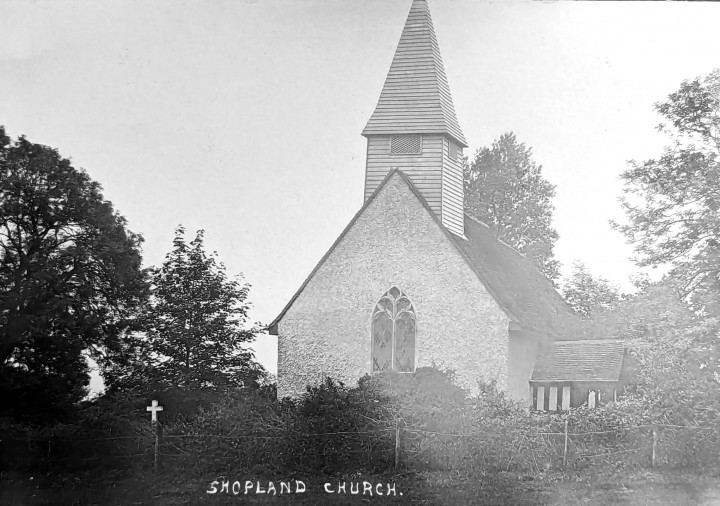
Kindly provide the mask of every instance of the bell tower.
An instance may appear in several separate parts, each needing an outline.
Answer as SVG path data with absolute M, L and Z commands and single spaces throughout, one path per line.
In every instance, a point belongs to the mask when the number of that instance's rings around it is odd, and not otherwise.
M 403 171 L 410 179 L 446 228 L 457 235 L 464 236 L 464 203 L 462 153 L 467 144 L 457 120 L 428 5 L 427 0 L 414 0 L 375 110 L 362 133 L 367 139 L 367 152 L 365 186 L 366 201 L 391 169 L 397 168 Z

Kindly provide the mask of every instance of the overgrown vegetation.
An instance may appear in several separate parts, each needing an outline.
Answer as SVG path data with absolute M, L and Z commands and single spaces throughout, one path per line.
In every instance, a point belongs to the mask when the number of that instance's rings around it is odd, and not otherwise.
M 229 390 L 214 394 L 204 391 L 113 392 L 85 405 L 74 422 L 38 427 L 5 424 L 0 449 L 3 456 L 25 454 L 24 459 L 2 459 L 3 472 L 52 476 L 52 482 L 61 487 L 78 480 L 86 486 L 103 485 L 123 479 L 143 484 L 152 475 L 154 435 L 145 408 L 152 396 L 164 405 L 159 428 L 159 473 L 156 480 L 201 487 L 222 476 L 277 480 L 292 476 L 351 480 L 363 475 L 390 478 L 412 475 L 427 481 L 438 475 L 452 476 L 455 483 L 480 482 L 488 497 L 503 497 L 512 502 L 523 486 L 521 481 L 565 474 L 579 477 L 650 468 L 654 429 L 656 433 L 656 468 L 717 469 L 716 455 L 720 452 L 720 428 L 716 414 L 699 426 L 670 424 L 645 397 L 633 394 L 595 410 L 577 409 L 567 414 L 533 413 L 507 398 L 494 384 L 482 385 L 478 394 L 472 396 L 453 384 L 451 373 L 423 367 L 413 374 L 388 373 L 364 377 L 352 388 L 327 378 L 323 384 L 308 388 L 301 398 L 276 400 L 271 388 Z M 565 421 L 568 425 L 568 448 L 565 452 Z

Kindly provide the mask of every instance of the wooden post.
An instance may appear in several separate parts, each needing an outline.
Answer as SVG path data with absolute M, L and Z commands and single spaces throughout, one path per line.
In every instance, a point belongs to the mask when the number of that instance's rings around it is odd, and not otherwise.
M 152 400 L 152 405 L 147 407 L 145 411 L 151 412 L 151 421 L 154 433 L 154 473 L 157 474 L 158 460 L 159 438 L 158 432 L 157 413 L 163 410 L 163 407 L 158 405 L 158 401 Z
M 565 473 L 567 461 L 568 441 L 568 434 L 569 416 L 566 416 L 565 420 L 564 433 L 564 441 L 563 464 L 563 470 Z
M 657 445 L 657 430 L 656 426 L 653 426 L 652 431 L 652 447 L 651 462 L 651 466 L 652 470 L 655 470 L 656 465 Z
M 395 450 L 394 467 L 397 468 L 399 464 L 400 450 L 400 424 L 399 419 L 396 419 L 395 442 Z
M 158 461 L 159 439 L 157 427 L 157 423 L 154 423 L 155 440 L 154 449 L 154 473 L 157 474 Z
M 545 387 L 542 386 L 537 388 L 536 409 L 539 411 L 544 411 L 544 409 Z
M 549 388 L 549 412 L 553 412 L 557 411 L 558 402 L 557 401 L 557 387 L 553 386 Z
M 563 387 L 562 396 L 562 409 L 563 411 L 567 411 L 570 407 L 570 400 L 571 388 L 567 386 Z

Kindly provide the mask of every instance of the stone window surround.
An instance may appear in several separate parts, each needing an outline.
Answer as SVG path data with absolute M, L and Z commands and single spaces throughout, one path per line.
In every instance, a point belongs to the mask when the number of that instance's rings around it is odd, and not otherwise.
M 373 375 L 383 372 L 374 370 L 373 361 L 373 320 L 379 303 L 382 299 L 394 289 L 398 290 L 399 294 L 398 298 L 401 296 L 409 302 L 415 324 L 413 350 L 414 357 L 412 371 L 400 371 L 396 369 L 388 369 L 399 374 L 410 374 L 414 373 L 418 366 L 417 345 L 417 312 L 415 308 L 415 304 L 410 298 L 407 293 L 394 284 L 373 304 L 367 324 L 368 339 L 370 340 L 370 374 Z

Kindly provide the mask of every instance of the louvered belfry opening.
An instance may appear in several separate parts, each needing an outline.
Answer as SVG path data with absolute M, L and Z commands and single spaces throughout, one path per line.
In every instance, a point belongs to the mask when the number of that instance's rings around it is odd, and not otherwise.
M 394 135 L 390 137 L 390 152 L 393 154 L 422 154 L 422 135 L 412 134 L 410 135 Z
M 459 154 L 467 144 L 457 120 L 427 0 L 414 0 L 383 87 L 376 107 L 362 133 L 368 140 L 366 168 L 365 200 L 367 200 L 392 168 L 397 168 L 407 175 L 446 228 L 457 235 L 464 235 L 464 202 L 461 160 Z

